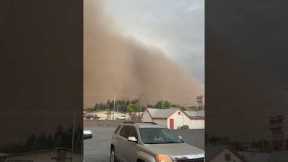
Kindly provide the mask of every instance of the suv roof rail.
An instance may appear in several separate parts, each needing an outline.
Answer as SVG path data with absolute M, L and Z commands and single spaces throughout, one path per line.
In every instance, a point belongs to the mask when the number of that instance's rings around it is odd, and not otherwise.
M 143 122 L 139 121 L 141 122 L 129 121 L 124 121 L 123 123 L 127 124 L 125 123 L 130 124 L 143 123 L 152 124 L 157 125 L 157 123 L 153 122 Z

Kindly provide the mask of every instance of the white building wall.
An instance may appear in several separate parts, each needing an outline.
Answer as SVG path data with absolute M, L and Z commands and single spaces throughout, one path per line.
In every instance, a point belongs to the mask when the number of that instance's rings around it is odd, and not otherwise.
M 174 119 L 174 129 L 176 129 L 183 126 L 184 125 L 188 125 L 189 127 L 189 129 L 204 129 L 205 127 L 205 120 L 203 119 L 195 119 L 191 120 L 191 118 L 190 118 L 185 114 L 181 111 L 176 111 L 175 113 L 170 116 L 167 120 L 167 125 L 169 129 L 170 127 L 170 119 Z M 180 113 L 180 114 L 177 113 L 181 112 Z
M 205 127 L 205 120 L 203 119 L 190 119 L 190 118 L 186 121 L 184 122 L 189 124 L 187 124 L 189 127 L 189 129 L 204 129 Z
M 208 162 L 244 162 L 236 156 L 230 151 L 226 149 L 223 151 L 211 160 Z M 229 154 L 231 158 L 232 159 L 228 161 L 228 159 L 227 161 L 225 157 L 227 153 L 228 154 Z
M 176 129 L 183 126 L 184 125 L 188 125 L 189 123 L 187 122 L 189 119 L 184 113 L 180 111 L 176 111 L 176 112 L 169 116 L 167 120 L 167 124 L 168 128 L 172 129 L 170 127 L 170 119 L 174 119 L 174 129 Z

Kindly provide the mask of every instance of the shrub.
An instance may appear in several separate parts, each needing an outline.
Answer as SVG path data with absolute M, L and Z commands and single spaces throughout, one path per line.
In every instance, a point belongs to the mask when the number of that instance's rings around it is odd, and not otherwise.
M 189 126 L 188 125 L 184 125 L 179 128 L 181 129 L 189 129 Z

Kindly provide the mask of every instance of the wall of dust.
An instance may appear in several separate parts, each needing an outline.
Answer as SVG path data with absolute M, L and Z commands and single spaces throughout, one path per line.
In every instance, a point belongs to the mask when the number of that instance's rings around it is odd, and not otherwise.
M 154 103 L 160 100 L 168 100 L 174 103 L 181 104 L 190 104 L 194 102 L 196 96 L 201 94 L 200 84 L 183 71 L 176 63 L 166 57 L 164 53 L 154 45 L 145 45 L 135 39 L 122 36 L 113 23 L 113 19 L 105 15 L 102 11 L 102 4 L 97 0 L 85 0 L 84 3 L 84 107 L 91 107 L 97 102 L 103 102 L 114 97 L 118 99 L 139 99 L 144 103 Z

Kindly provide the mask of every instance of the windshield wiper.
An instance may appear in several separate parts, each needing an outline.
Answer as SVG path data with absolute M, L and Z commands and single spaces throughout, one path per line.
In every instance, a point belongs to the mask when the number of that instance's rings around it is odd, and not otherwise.
M 149 142 L 147 143 L 144 144 L 161 144 L 163 143 L 155 142 Z
M 179 141 L 164 141 L 162 142 L 149 142 L 144 144 L 164 144 L 177 143 L 183 143 Z
M 182 143 L 184 142 L 178 141 L 165 141 L 165 143 Z

